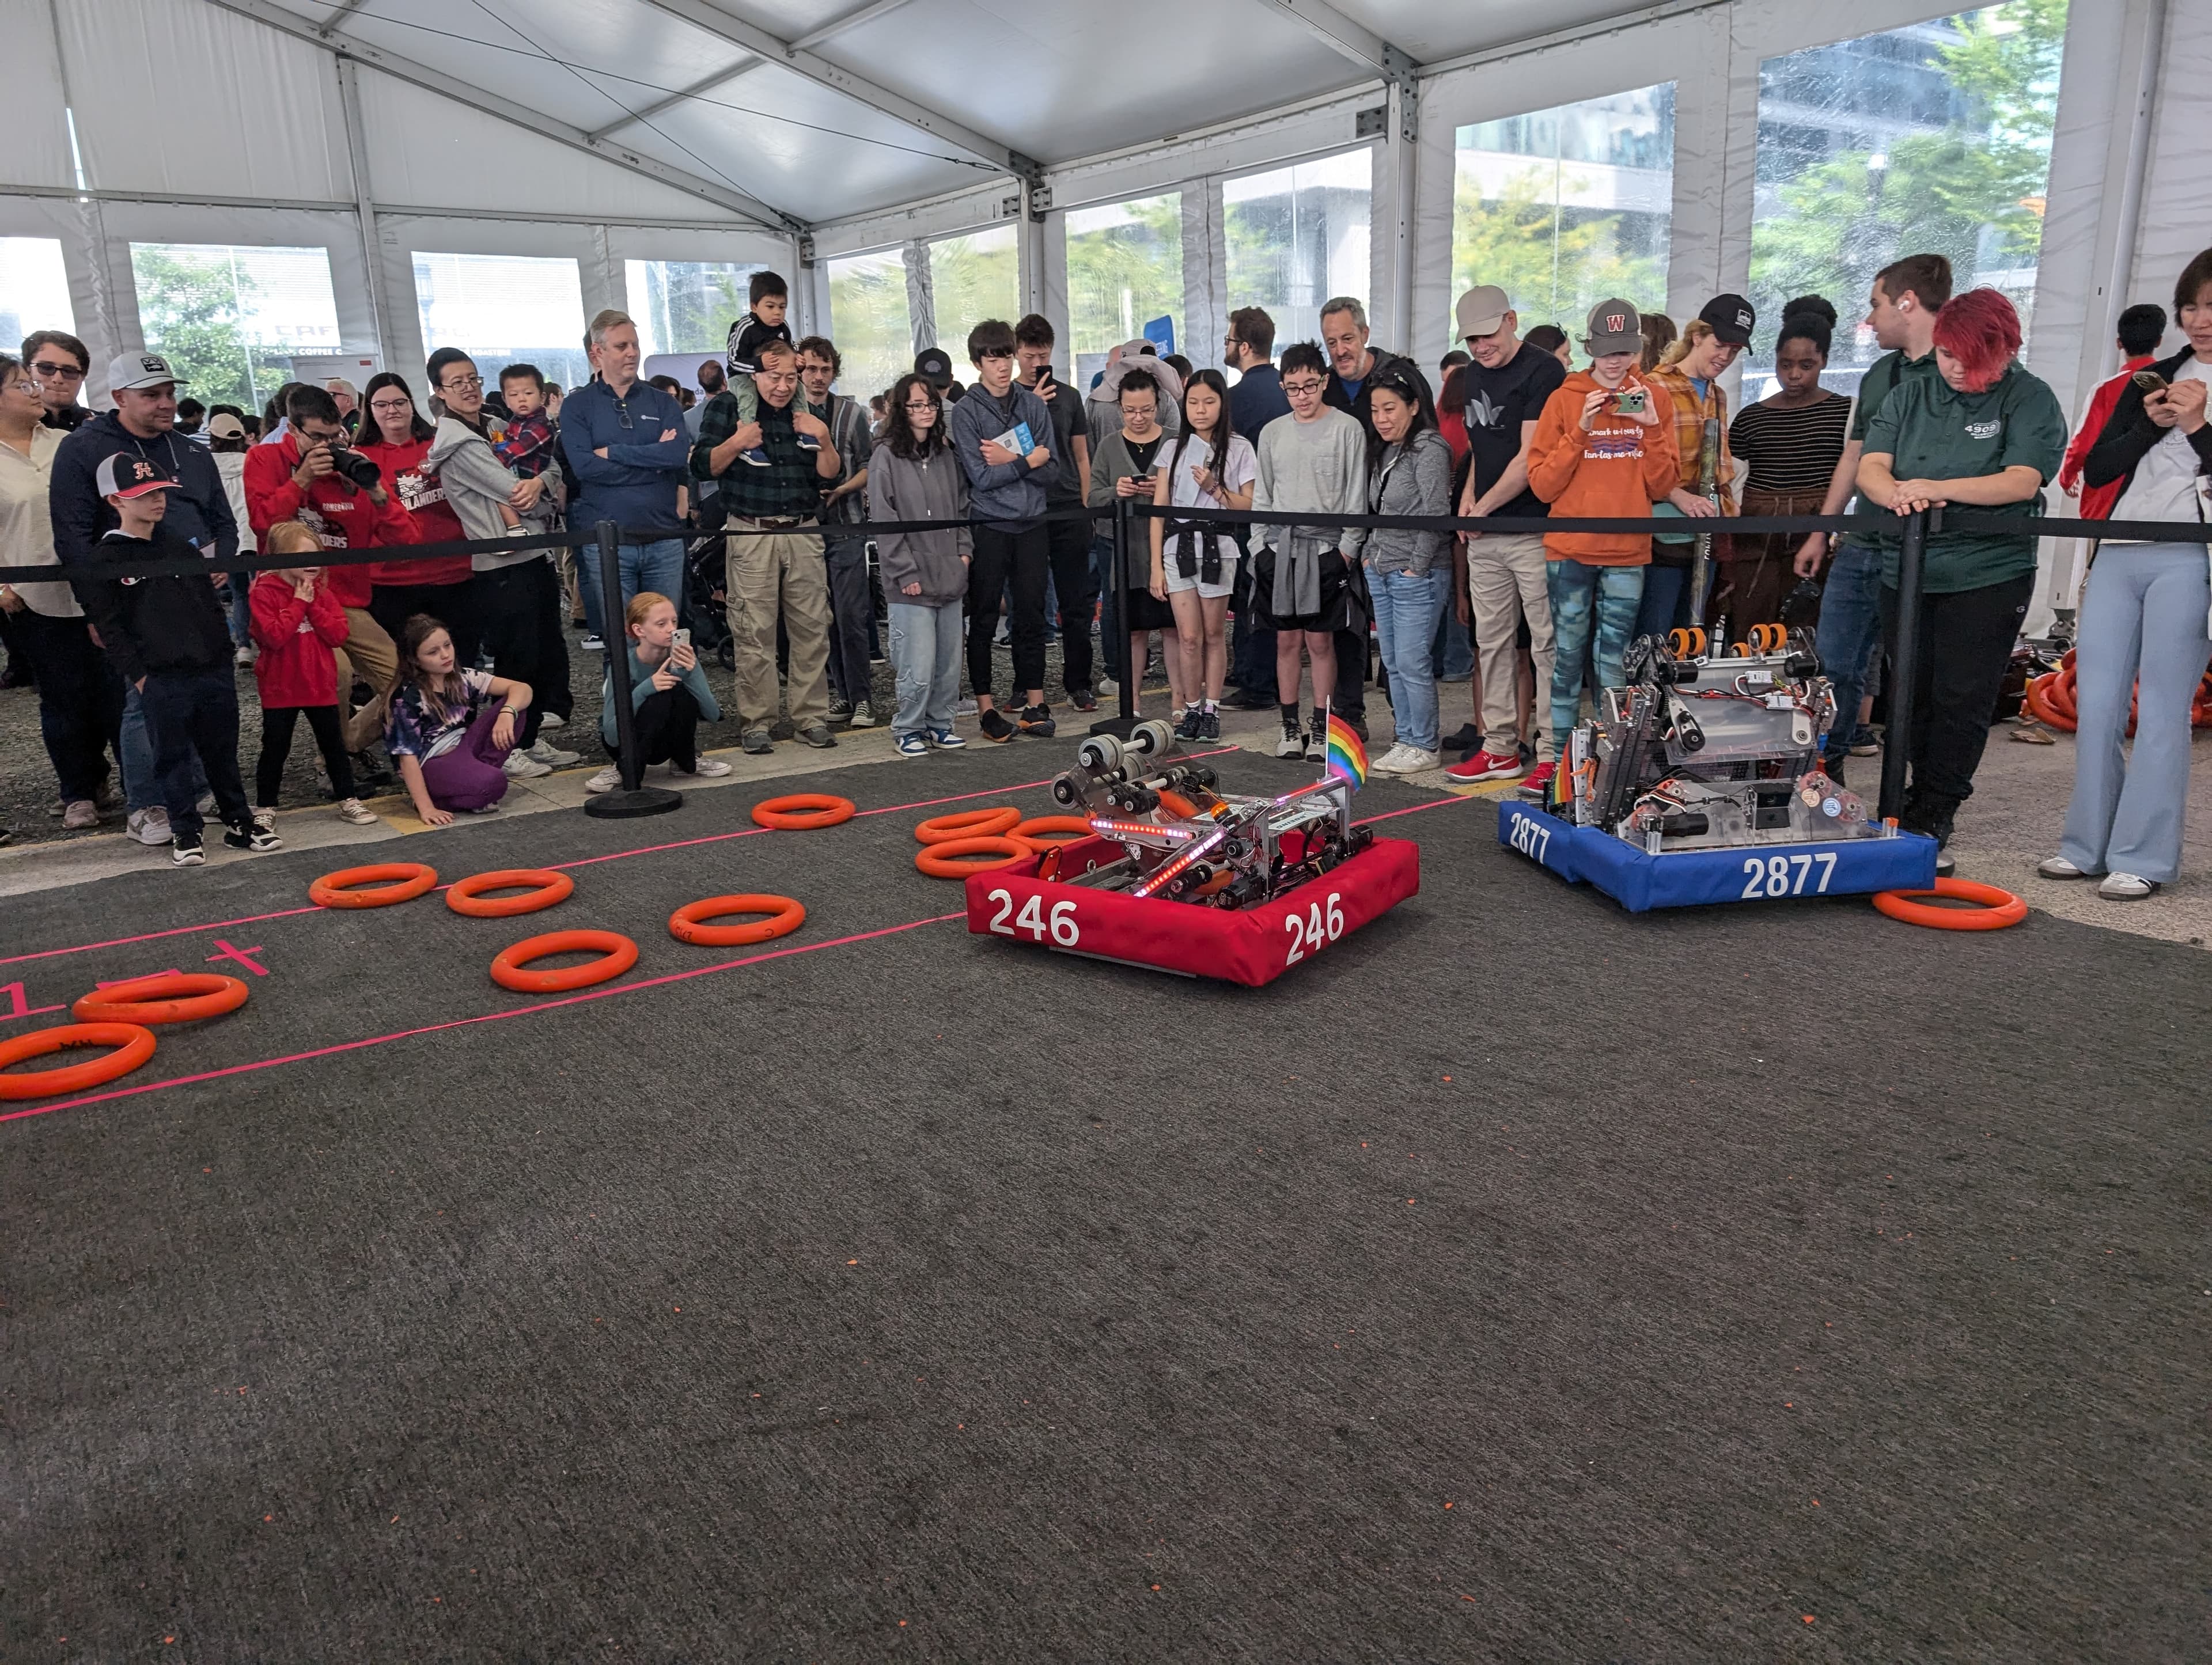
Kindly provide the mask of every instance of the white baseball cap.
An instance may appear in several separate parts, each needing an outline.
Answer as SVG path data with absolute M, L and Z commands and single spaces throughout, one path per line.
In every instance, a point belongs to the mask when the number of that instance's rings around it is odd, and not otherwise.
M 149 350 L 122 354 L 111 360 L 107 385 L 109 391 L 142 390 L 169 383 L 181 387 L 189 384 L 177 374 L 165 356 Z

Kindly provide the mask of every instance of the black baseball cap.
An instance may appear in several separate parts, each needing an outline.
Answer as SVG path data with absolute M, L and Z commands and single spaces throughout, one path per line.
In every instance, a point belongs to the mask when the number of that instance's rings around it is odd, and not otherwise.
M 1733 294 L 1723 294 L 1714 298 L 1701 309 L 1698 317 L 1711 328 L 1716 337 L 1725 343 L 1737 346 L 1748 345 L 1756 319 L 1755 310 L 1745 297 Z
M 948 354 L 940 348 L 933 347 L 922 349 L 915 355 L 914 372 L 923 378 L 941 392 L 953 381 L 952 364 Z

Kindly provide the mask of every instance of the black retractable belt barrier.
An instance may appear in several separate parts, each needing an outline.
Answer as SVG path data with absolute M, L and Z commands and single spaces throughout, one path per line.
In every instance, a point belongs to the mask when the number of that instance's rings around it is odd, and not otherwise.
M 616 726 L 622 784 L 619 790 L 586 798 L 585 813 L 597 818 L 631 818 L 672 811 L 682 805 L 683 793 L 671 789 L 641 786 L 645 762 L 635 729 L 629 674 L 626 607 L 621 591 L 617 526 L 611 520 L 600 520 L 596 528 L 607 690 Z
M 1109 733 L 1126 740 L 1136 725 L 1137 677 L 1142 668 L 1133 665 L 1133 634 L 1129 626 L 1129 582 L 1134 498 L 1116 498 L 1112 526 L 1113 552 L 1109 580 L 1115 587 L 1115 615 L 1119 625 L 1119 641 L 1101 645 L 1112 655 L 1119 684 L 1118 715 L 1095 721 L 1089 731 L 1095 734 Z

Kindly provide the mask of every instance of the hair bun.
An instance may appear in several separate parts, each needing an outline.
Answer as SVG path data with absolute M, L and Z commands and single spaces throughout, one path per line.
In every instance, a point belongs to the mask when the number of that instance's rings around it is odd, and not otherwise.
M 1838 313 L 1833 304 L 1821 295 L 1810 294 L 1788 301 L 1783 305 L 1782 314 L 1784 324 L 1804 316 L 1817 317 L 1832 329 L 1838 321 Z

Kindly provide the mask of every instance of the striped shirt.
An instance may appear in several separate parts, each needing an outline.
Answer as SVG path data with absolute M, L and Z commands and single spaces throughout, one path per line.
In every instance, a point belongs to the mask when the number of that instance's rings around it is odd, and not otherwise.
M 1778 494 L 1814 493 L 1825 490 L 1843 453 L 1851 406 L 1850 400 L 1833 393 L 1805 406 L 1788 407 L 1764 401 L 1747 405 L 1735 418 L 1729 433 L 1730 450 L 1750 465 L 1746 490 Z

